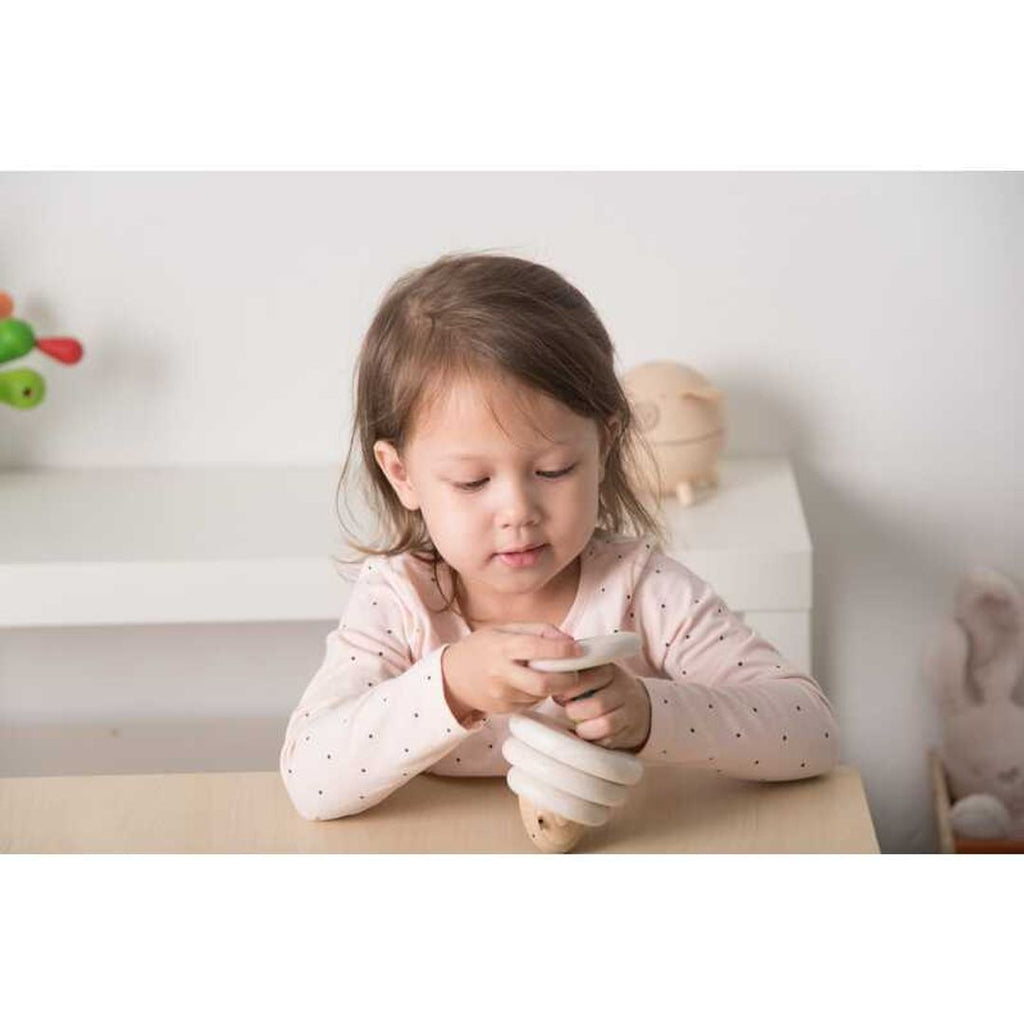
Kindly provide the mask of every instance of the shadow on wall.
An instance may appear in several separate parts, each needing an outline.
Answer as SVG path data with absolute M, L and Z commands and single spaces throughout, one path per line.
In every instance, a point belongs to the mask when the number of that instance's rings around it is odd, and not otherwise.
M 899 502 L 900 477 L 885 481 L 886 468 L 863 453 L 864 463 L 849 467 L 823 464 L 814 454 L 815 424 L 801 416 L 798 406 L 780 401 L 776 392 L 745 379 L 716 375 L 713 382 L 725 390 L 729 435 L 725 455 L 736 457 L 787 453 L 792 462 L 813 546 L 813 673 L 835 707 L 841 730 L 841 758 L 861 772 L 882 852 L 932 852 L 939 849 L 926 750 L 938 741 L 940 729 L 932 694 L 921 674 L 920 663 L 927 637 L 949 614 L 957 579 L 968 568 L 967 553 L 929 545 L 927 530 L 915 529 L 913 515 Z
M 814 672 L 833 702 L 841 726 L 843 759 L 861 771 L 882 852 L 937 852 L 938 840 L 928 766 L 928 747 L 938 742 L 939 728 L 937 709 L 920 667 L 926 639 L 948 614 L 955 582 L 964 567 L 954 554 L 928 544 L 926 532 L 908 525 L 906 508 L 901 513 L 895 500 L 886 508 L 857 497 L 839 468 L 824 471 L 794 456 L 794 466 L 814 546 Z
M 811 435 L 813 425 L 801 419 L 797 408 L 780 400 L 778 391 L 758 386 L 746 378 L 720 374 L 712 377 L 712 383 L 725 392 L 725 412 L 727 432 L 725 457 L 773 456 L 794 451 L 801 438 Z

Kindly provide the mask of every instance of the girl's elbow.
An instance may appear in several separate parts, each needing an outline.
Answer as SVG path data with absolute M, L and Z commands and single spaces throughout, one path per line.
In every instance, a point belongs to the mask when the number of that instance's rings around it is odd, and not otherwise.
M 801 765 L 802 771 L 797 777 L 811 778 L 831 774 L 839 765 L 839 756 L 838 741 L 834 732 L 830 730 L 829 735 L 823 747 L 808 752 L 806 761 Z
M 792 757 L 786 758 L 784 763 L 778 763 L 762 771 L 760 777 L 763 781 L 780 782 L 814 778 L 830 774 L 839 766 L 838 745 L 831 737 L 824 745 L 814 745 Z
M 839 767 L 840 763 L 838 744 L 833 746 L 826 758 L 826 765 L 822 770 L 821 774 L 829 773 L 835 770 Z
M 310 821 L 316 820 L 320 817 L 317 802 L 310 799 L 308 788 L 295 782 L 291 769 L 283 766 L 281 774 L 285 789 L 292 805 L 297 814 L 304 819 Z
M 365 798 L 356 800 L 347 794 L 339 793 L 333 794 L 326 790 L 318 788 L 316 784 L 305 784 L 297 780 L 294 774 L 285 767 L 282 772 L 285 788 L 292 804 L 299 816 L 308 821 L 321 821 L 332 820 L 356 815 L 372 806 Z
M 331 798 L 325 793 L 315 790 L 311 793 L 307 790 L 288 789 L 289 796 L 295 810 L 302 819 L 312 822 L 332 820 L 358 814 L 365 807 L 355 806 L 343 799 Z

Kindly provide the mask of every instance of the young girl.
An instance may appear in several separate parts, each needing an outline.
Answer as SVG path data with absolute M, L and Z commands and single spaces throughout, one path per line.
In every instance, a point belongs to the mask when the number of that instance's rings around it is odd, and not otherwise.
M 290 718 L 280 759 L 281 775 L 298 814 L 311 821 L 355 814 L 377 804 L 422 771 L 446 775 L 504 775 L 510 767 L 501 754 L 509 713 L 531 707 L 575 726 L 576 734 L 597 744 L 633 752 L 648 763 L 702 763 L 734 777 L 759 780 L 797 779 L 830 771 L 837 762 L 837 730 L 831 707 L 816 683 L 735 616 L 707 583 L 662 550 L 662 530 L 634 491 L 637 444 L 643 444 L 613 365 L 615 349 L 588 299 L 550 268 L 514 257 L 477 253 L 449 255 L 396 281 L 382 301 L 362 345 L 357 372 L 355 426 L 370 479 L 367 495 L 387 538 L 382 547 L 351 546 L 365 555 L 340 624 L 327 635 L 325 657 Z M 568 657 L 576 650 L 573 639 L 621 631 L 638 632 L 644 645 L 637 656 L 581 672 L 543 673 L 526 667 L 530 659 Z

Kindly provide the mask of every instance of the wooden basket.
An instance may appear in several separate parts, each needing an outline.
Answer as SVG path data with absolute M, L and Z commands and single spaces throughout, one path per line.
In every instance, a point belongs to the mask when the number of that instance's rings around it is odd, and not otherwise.
M 939 840 L 940 853 L 1024 853 L 1024 839 L 991 839 L 971 838 L 957 835 L 953 831 L 950 818 L 951 801 L 946 773 L 938 751 L 929 747 L 929 758 Z

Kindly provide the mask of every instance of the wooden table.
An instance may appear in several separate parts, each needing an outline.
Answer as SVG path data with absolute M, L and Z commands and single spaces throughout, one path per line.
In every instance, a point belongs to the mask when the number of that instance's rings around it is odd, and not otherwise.
M 277 772 L 126 775 L 0 778 L 0 853 L 537 853 L 520 820 L 517 799 L 502 777 L 456 777 L 421 774 L 374 807 L 355 816 L 320 822 L 306 821 L 295 812 Z M 777 784 L 734 780 L 699 767 L 646 765 L 644 777 L 605 826 L 589 829 L 573 853 L 879 853 L 879 849 L 859 774 L 845 765 L 826 776 Z

